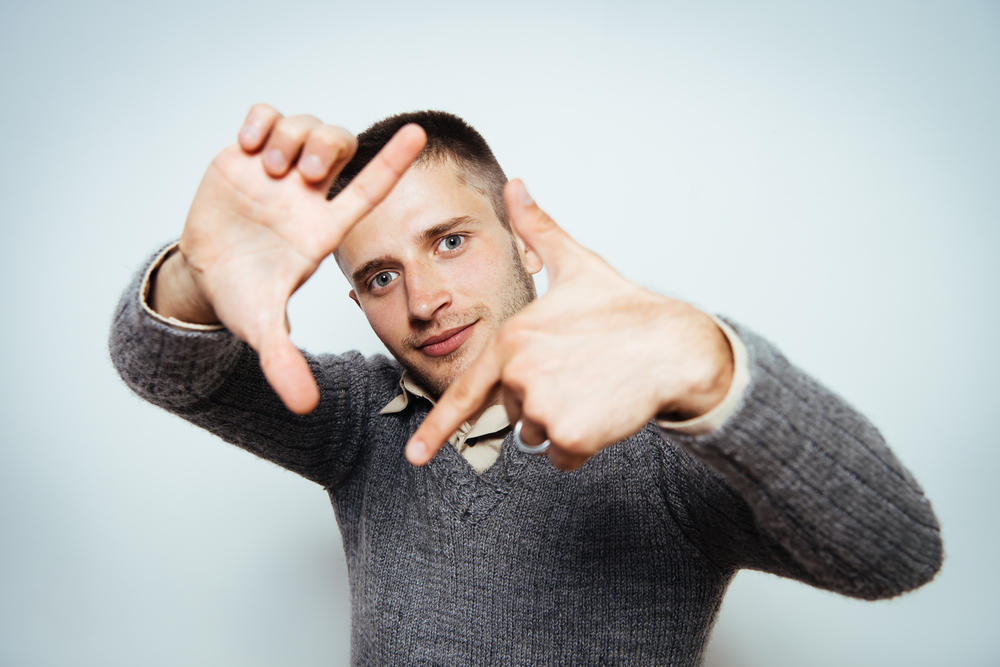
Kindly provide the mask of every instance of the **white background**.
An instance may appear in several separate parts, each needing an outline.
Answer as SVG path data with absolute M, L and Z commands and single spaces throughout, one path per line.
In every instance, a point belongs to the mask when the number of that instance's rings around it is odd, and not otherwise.
M 992 2 L 659 3 L 425 3 L 3 2 L 0 6 L 0 223 L 0 313 L 0 665 L 342 665 L 349 660 L 349 614 L 343 556 L 332 511 L 322 489 L 230 447 L 131 396 L 108 362 L 105 339 L 117 295 L 150 251 L 179 234 L 193 192 L 210 158 L 234 137 L 247 107 L 264 100 L 289 113 L 308 112 L 356 131 L 387 114 L 425 108 L 447 109 L 466 118 L 487 137 L 509 176 L 523 177 L 537 201 L 578 238 L 633 280 L 742 321 L 777 343 L 789 357 L 869 414 L 925 488 L 944 527 L 947 561 L 933 584 L 897 600 L 867 604 L 751 572 L 737 576 L 712 639 L 709 663 L 724 666 L 996 665 L 1000 662 L 997 497 L 998 314 L 1000 277 L 1000 3 Z M 330 263 L 292 301 L 295 342 L 314 351 L 380 350 Z

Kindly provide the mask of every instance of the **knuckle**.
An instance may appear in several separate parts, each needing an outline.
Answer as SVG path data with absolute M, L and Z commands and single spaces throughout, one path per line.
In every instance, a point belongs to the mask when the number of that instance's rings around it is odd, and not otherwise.
M 346 146 L 351 146 L 353 147 L 357 145 L 357 137 L 351 132 L 343 127 L 332 125 L 323 125 L 323 130 L 336 137 Z
M 272 135 L 272 141 L 281 144 L 290 144 L 300 142 L 305 137 L 307 130 L 289 118 L 282 117 L 276 122 Z
M 374 156 L 375 157 L 369 165 L 374 169 L 382 170 L 391 173 L 397 178 L 401 177 L 403 173 L 407 170 L 410 164 L 398 164 L 393 160 L 389 158 L 384 149 Z
M 309 140 L 310 148 L 318 149 L 331 154 L 341 152 L 349 148 L 350 143 L 345 136 L 334 128 L 322 125 L 313 129 L 310 135 Z
M 585 454 L 587 450 L 586 434 L 579 425 L 571 422 L 561 421 L 552 426 L 548 431 L 550 439 L 555 443 L 558 443 L 558 447 L 568 453 L 579 455 Z
M 367 182 L 363 179 L 355 178 L 344 191 L 350 193 L 363 203 L 364 207 L 369 209 L 374 207 L 377 202 L 377 198 Z
M 314 116 L 307 114 L 296 114 L 285 119 L 290 124 L 307 131 L 322 124 L 320 120 Z
M 533 222 L 534 225 L 538 231 L 543 232 L 559 228 L 553 219 L 540 209 L 539 208 L 534 217 Z
M 335 128 L 343 143 L 343 147 L 339 153 L 340 158 L 345 160 L 350 160 L 356 153 L 358 146 L 358 141 L 355 135 L 342 128 Z
M 478 398 L 478 393 L 474 391 L 474 387 L 468 382 L 454 382 L 451 388 L 451 401 L 453 405 L 461 411 L 468 410 L 476 406 Z
M 265 103 L 257 103 L 252 105 L 248 112 L 248 116 L 257 118 L 258 117 L 266 117 L 268 116 L 275 117 L 280 115 L 276 109 L 270 105 Z

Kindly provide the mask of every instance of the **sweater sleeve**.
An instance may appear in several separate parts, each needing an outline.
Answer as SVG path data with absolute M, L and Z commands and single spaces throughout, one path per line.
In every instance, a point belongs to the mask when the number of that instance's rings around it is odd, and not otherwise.
M 111 359 L 123 381 L 141 398 L 187 420 L 252 453 L 327 487 L 337 485 L 350 471 L 365 439 L 366 416 L 378 411 L 373 406 L 398 387 L 399 370 L 394 363 L 378 355 L 367 361 L 360 354 L 305 356 L 320 388 L 320 404 L 310 415 L 291 414 L 267 383 L 254 350 L 227 330 L 193 330 L 176 327 L 151 315 L 143 305 L 141 288 L 149 263 L 135 275 L 116 309 L 109 340 Z
M 680 447 L 664 467 L 664 492 L 688 535 L 708 559 L 724 570 L 749 568 L 787 576 L 815 586 L 862 599 L 886 599 L 917 587 L 932 579 L 942 562 L 942 545 L 938 522 L 918 483 L 889 450 L 877 429 L 844 401 L 789 363 L 771 344 L 743 328 L 735 327 L 749 351 L 751 378 L 741 406 L 721 428 L 701 436 L 665 431 L 663 436 Z

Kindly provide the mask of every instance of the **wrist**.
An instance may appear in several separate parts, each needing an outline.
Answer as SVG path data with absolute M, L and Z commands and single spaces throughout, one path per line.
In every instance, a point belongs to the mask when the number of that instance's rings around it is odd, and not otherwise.
M 175 246 L 165 256 L 159 265 L 150 273 L 147 304 L 152 311 L 166 318 L 194 324 L 218 324 L 219 320 L 210 301 L 205 296 L 180 250 Z
M 711 317 L 691 307 L 697 314 L 696 322 L 688 334 L 691 345 L 684 357 L 683 363 L 676 367 L 667 386 L 668 392 L 660 398 L 657 419 L 676 422 L 695 419 L 707 414 L 722 403 L 729 391 L 733 381 L 735 369 L 734 354 L 728 338 Z

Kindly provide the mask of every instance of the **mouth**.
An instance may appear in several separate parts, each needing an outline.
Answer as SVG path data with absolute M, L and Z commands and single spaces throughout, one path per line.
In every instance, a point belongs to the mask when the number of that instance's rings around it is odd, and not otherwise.
M 417 347 L 422 352 L 427 355 L 433 357 L 438 357 L 447 355 L 460 347 L 468 338 L 472 333 L 475 322 L 471 324 L 447 330 L 435 336 L 430 337 Z

